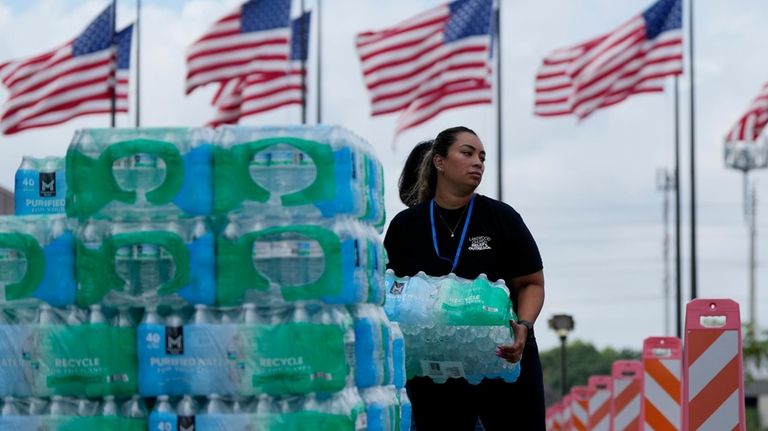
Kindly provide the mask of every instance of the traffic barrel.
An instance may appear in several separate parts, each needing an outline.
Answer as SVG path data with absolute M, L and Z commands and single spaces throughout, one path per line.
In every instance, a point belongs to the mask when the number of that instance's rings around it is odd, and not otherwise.
M 612 401 L 613 421 L 613 430 L 618 431 L 637 431 L 641 430 L 640 412 L 642 377 L 642 362 L 635 360 L 618 360 L 613 363 L 612 369 L 613 391 Z
M 642 357 L 643 367 L 643 402 L 641 406 L 641 416 L 645 425 L 645 430 L 654 431 L 682 431 L 683 417 L 682 401 L 683 397 L 682 373 L 682 344 L 680 339 L 676 337 L 649 337 L 644 340 Z
M 574 431 L 587 431 L 589 426 L 589 404 L 590 392 L 588 386 L 575 386 L 571 388 L 570 394 L 572 395 L 571 402 L 571 413 L 572 425 L 571 429 Z
M 612 384 L 612 379 L 610 375 L 589 376 L 588 385 L 590 389 L 589 412 L 589 420 L 591 431 L 612 431 L 611 424 L 611 419 L 612 415 L 611 410 Z

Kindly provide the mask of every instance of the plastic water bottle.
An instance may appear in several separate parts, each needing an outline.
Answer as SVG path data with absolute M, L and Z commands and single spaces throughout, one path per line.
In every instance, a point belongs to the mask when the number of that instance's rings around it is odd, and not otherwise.
M 355 377 L 356 385 L 361 389 L 383 384 L 384 366 L 384 358 L 382 334 L 375 310 L 377 307 L 371 304 L 362 304 L 349 307 L 354 321 L 355 345 Z
M 228 413 L 227 406 L 218 394 L 209 394 L 207 402 L 205 406 L 204 405 L 203 413 L 208 414 L 224 414 Z
M 137 395 L 133 395 L 131 399 L 127 401 L 122 405 L 121 410 L 121 415 L 124 417 L 142 419 L 147 417 L 147 410 L 143 398 Z
M 33 416 L 40 416 L 49 414 L 50 411 L 48 402 L 43 399 L 39 398 L 29 398 L 28 400 L 29 406 L 28 411 L 28 415 Z
M 135 326 L 135 322 L 132 316 L 128 307 L 119 307 L 118 312 L 114 319 L 113 326 L 120 327 L 131 328 Z
M 276 200 L 281 195 L 292 193 L 306 188 L 315 180 L 316 172 L 313 160 L 305 153 L 292 146 L 284 144 L 277 144 L 257 153 L 251 162 L 249 170 L 253 181 L 271 192 L 272 198 Z
M 104 397 L 100 410 L 100 416 L 118 416 L 119 414 L 118 407 L 115 401 L 114 396 L 110 395 Z
M 88 324 L 103 324 L 107 323 L 107 319 L 102 310 L 101 305 L 96 304 L 89 307 Z
M 14 249 L 10 249 L 0 248 L 0 293 L 3 294 L 1 299 L 5 300 L 4 287 L 8 284 L 19 282 L 23 277 L 26 271 L 27 264 L 25 255 Z
M 392 345 L 393 379 L 393 383 L 396 388 L 400 389 L 404 388 L 406 377 L 405 346 L 404 337 L 399 325 L 397 322 L 390 322 L 390 331 L 392 338 Z
M 79 325 L 83 323 L 85 319 L 84 320 L 83 312 L 76 306 L 72 305 L 67 307 L 67 313 L 65 318 L 65 322 L 67 325 L 74 326 Z
M 67 404 L 63 397 L 57 395 L 52 397 L 50 405 L 50 415 L 55 416 L 63 416 L 70 415 L 73 413 L 70 408 Z
M 97 411 L 99 407 L 98 403 L 90 400 L 86 398 L 79 398 L 77 401 L 77 415 L 82 417 L 89 416 L 95 416 Z
M 21 415 L 16 405 L 16 401 L 14 397 L 8 396 L 4 397 L 2 409 L 0 412 L 0 416 L 16 416 Z
M 192 430 L 195 428 L 195 416 L 197 413 L 198 409 L 196 401 L 190 395 L 184 395 L 176 407 L 176 412 L 178 419 L 179 429 Z
M 154 407 L 149 416 L 149 430 L 169 430 L 174 431 L 178 429 L 178 418 L 174 409 L 169 400 L 168 395 L 159 395 Z
M 137 278 L 140 287 L 139 292 L 146 292 L 151 291 L 157 288 L 161 285 L 160 257 L 160 251 L 158 247 L 152 244 L 140 244 L 134 246 L 135 259 L 138 261 L 138 268 L 139 274 Z M 142 225 L 141 230 L 151 230 L 148 226 Z
M 46 304 L 41 304 L 38 308 L 36 318 L 35 320 L 37 324 L 42 325 L 58 325 L 62 324 L 62 321 L 55 309 Z

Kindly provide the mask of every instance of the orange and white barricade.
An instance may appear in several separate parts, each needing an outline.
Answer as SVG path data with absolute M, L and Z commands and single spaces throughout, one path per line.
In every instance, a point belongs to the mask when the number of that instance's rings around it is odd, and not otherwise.
M 546 427 L 547 431 L 564 431 L 562 424 L 562 405 L 559 403 L 546 408 Z
M 746 430 L 744 406 L 744 383 L 742 349 L 740 312 L 738 303 L 729 299 L 696 299 L 687 304 L 686 313 L 684 361 L 684 407 L 687 412 L 685 419 L 685 430 L 717 431 Z
M 641 430 L 640 412 L 642 377 L 642 362 L 635 360 L 618 360 L 613 363 L 612 370 L 613 389 L 612 404 L 613 418 L 612 423 L 614 431 L 637 431 Z
M 678 337 L 649 337 L 644 340 L 642 357 L 643 369 L 643 401 L 641 407 L 641 416 L 643 420 L 645 430 L 652 431 L 682 431 L 683 420 L 682 397 L 683 388 L 682 381 L 682 343 Z
M 561 426 L 562 430 L 567 431 L 572 431 L 572 410 L 571 405 L 572 395 L 569 394 L 564 396 L 561 403 L 562 407 L 561 414 Z
M 591 376 L 588 380 L 588 387 L 590 388 L 589 411 L 589 426 L 592 431 L 612 431 L 611 424 L 611 416 L 612 377 L 608 375 L 603 376 Z
M 574 431 L 587 431 L 589 426 L 589 404 L 590 392 L 588 386 L 574 386 L 571 389 L 572 400 L 571 398 L 571 407 L 572 429 Z

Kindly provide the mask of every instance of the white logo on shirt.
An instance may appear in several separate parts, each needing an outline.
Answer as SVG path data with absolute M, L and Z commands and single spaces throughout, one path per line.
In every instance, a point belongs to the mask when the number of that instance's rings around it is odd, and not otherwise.
M 475 237 L 470 237 L 469 240 L 471 244 L 468 248 L 468 250 L 474 251 L 487 250 L 491 249 L 489 243 L 492 239 L 488 236 L 477 236 Z

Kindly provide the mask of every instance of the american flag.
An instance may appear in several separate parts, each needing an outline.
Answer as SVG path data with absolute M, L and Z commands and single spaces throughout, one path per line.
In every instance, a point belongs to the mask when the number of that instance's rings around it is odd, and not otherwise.
M 291 0 L 250 0 L 241 5 L 233 12 L 220 19 L 189 47 L 186 60 L 187 64 L 186 91 L 188 95 L 197 87 L 212 83 L 224 83 L 235 78 L 242 78 L 258 71 L 284 71 L 289 56 L 290 18 Z
M 393 27 L 378 31 L 369 31 L 358 34 L 356 44 L 362 67 L 364 81 L 369 91 L 372 105 L 372 116 L 397 112 L 401 113 L 396 125 L 396 134 L 421 124 L 445 110 L 457 107 L 492 103 L 491 72 L 490 60 L 492 0 L 457 0 L 429 10 L 411 18 Z
M 308 58 L 308 50 L 311 14 L 305 12 L 301 18 L 294 19 L 291 24 L 290 52 L 288 61 L 284 62 L 284 69 L 279 71 L 272 70 L 258 71 L 247 76 L 233 79 L 222 83 L 212 102 L 217 108 L 216 118 L 209 125 L 216 126 L 222 124 L 236 124 L 240 118 L 256 114 L 289 105 L 301 105 L 305 99 L 302 83 L 302 78 L 307 75 L 302 63 Z
M 641 14 L 633 18 L 613 31 L 577 45 L 555 50 L 545 57 L 536 78 L 534 114 L 541 116 L 556 116 L 574 114 L 583 119 L 596 110 L 616 104 L 633 94 L 664 91 L 664 79 L 669 76 L 683 74 L 682 0 L 659 0 Z
M 110 113 L 113 77 L 117 62 L 120 70 L 117 74 L 118 84 L 115 89 L 117 99 L 116 112 L 127 112 L 127 76 L 129 67 L 132 26 L 114 35 L 116 39 L 113 45 L 113 10 L 110 5 L 75 39 L 53 50 L 31 58 L 0 63 L 0 81 L 11 93 L 0 118 L 0 129 L 4 134 L 9 135 L 28 129 L 60 124 L 79 116 L 90 114 Z
M 762 88 L 759 94 L 755 97 L 746 113 L 743 115 L 727 134 L 725 140 L 727 143 L 738 142 L 756 142 L 768 122 L 768 82 Z

